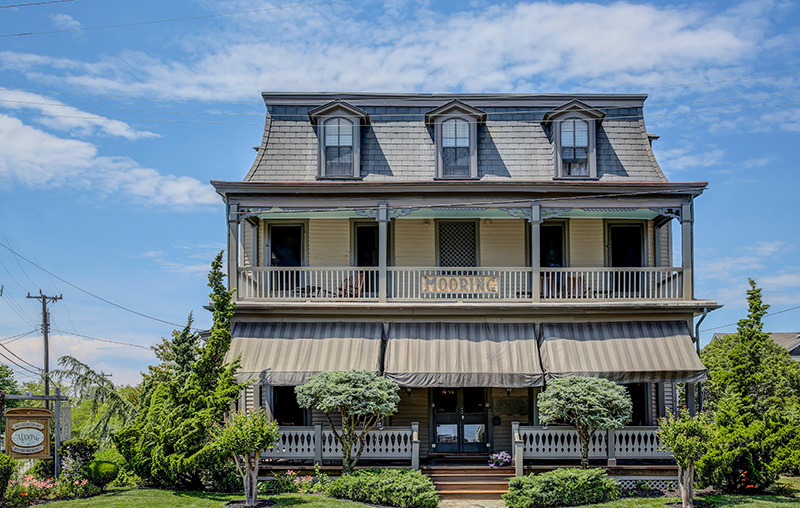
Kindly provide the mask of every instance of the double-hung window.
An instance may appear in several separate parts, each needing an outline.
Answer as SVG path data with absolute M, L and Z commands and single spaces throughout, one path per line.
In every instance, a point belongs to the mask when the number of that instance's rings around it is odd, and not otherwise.
M 599 177 L 597 166 L 597 135 L 598 125 L 605 116 L 605 112 L 591 106 L 579 100 L 575 99 L 546 113 L 543 118 L 542 122 L 549 130 L 554 146 L 554 154 L 555 178 L 572 179 L 595 179 Z
M 560 131 L 562 172 L 563 176 L 590 176 L 589 169 L 589 124 L 585 120 L 575 119 L 569 119 L 560 122 Z
M 468 121 L 458 118 L 454 118 L 442 122 L 442 176 L 447 177 L 470 177 L 470 125 Z
M 324 122 L 324 176 L 354 176 L 353 150 L 353 122 L 345 118 L 338 117 L 329 119 Z
M 318 139 L 318 179 L 356 179 L 361 177 L 360 149 L 361 145 L 361 126 L 369 126 L 369 116 L 366 111 L 340 100 L 336 100 L 311 110 L 308 114 L 312 122 L 316 127 Z
M 435 178 L 465 179 L 479 179 L 478 168 L 478 131 L 479 125 L 485 122 L 486 113 L 458 100 L 453 100 L 426 113 L 426 123 L 433 128 L 436 155 Z

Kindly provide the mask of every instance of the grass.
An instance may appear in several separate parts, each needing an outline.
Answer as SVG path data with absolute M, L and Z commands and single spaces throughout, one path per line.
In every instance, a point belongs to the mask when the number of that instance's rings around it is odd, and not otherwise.
M 46 503 L 46 508 L 222 508 L 228 501 L 237 500 L 244 500 L 244 496 L 240 494 L 220 494 L 204 492 L 184 492 L 153 489 L 132 488 L 110 489 L 107 493 L 89 498 L 75 500 Z M 258 499 L 271 499 L 277 502 L 277 507 L 316 508 L 368 508 L 368 506 L 360 503 L 335 499 L 313 495 L 287 494 L 274 495 L 268 494 L 260 494 Z

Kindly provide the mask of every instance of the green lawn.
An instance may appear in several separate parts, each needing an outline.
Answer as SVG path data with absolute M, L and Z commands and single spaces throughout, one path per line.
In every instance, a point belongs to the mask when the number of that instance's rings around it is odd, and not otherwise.
M 244 500 L 244 495 L 228 494 L 218 494 L 203 492 L 181 492 L 151 489 L 130 489 L 112 489 L 107 493 L 90 498 L 67 501 L 59 501 L 45 504 L 46 508 L 205 508 L 217 508 L 224 507 L 225 503 L 232 500 Z M 364 504 L 311 495 L 289 494 L 274 495 L 264 494 L 259 495 L 259 499 L 272 499 L 277 501 L 277 507 L 318 508 L 370 508 Z

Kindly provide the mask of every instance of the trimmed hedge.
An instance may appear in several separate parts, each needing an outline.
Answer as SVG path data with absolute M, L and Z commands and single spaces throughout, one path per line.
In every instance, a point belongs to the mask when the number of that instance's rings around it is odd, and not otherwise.
M 430 479 L 418 471 L 413 471 L 405 469 L 387 469 L 377 470 L 372 469 L 358 471 L 352 474 L 331 480 L 325 487 L 325 493 L 331 497 L 348 499 L 361 502 L 405 508 L 436 508 L 440 502 L 434 486 Z
M 604 469 L 595 468 L 593 469 L 559 469 L 537 475 L 531 474 L 521 477 L 512 478 L 509 483 L 509 492 L 503 495 L 503 499 L 509 508 L 544 508 L 556 506 L 573 506 L 602 503 L 619 499 L 619 486 L 614 479 L 609 477 Z
M 10 480 L 16 468 L 16 462 L 5 454 L 0 453 L 0 499 L 3 499 Z
M 85 466 L 84 470 L 90 483 L 102 489 L 117 478 L 120 470 L 118 465 L 112 462 L 106 461 L 94 460 Z

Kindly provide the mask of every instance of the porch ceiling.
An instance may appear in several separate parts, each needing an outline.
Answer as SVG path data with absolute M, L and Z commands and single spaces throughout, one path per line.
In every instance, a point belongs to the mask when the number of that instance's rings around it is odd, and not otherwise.
M 443 206 L 439 207 L 404 207 L 392 209 L 402 211 L 394 217 L 399 220 L 408 219 L 463 219 L 467 218 L 482 219 L 517 219 L 521 217 L 515 213 L 513 208 L 505 207 L 476 207 Z M 372 218 L 366 209 L 328 208 L 306 208 L 292 207 L 288 208 L 272 207 L 257 214 L 258 218 L 266 220 L 279 219 L 311 219 Z M 656 218 L 659 214 L 651 208 L 590 208 L 559 208 L 555 216 L 566 218 L 595 218 L 616 219 L 649 220 Z

